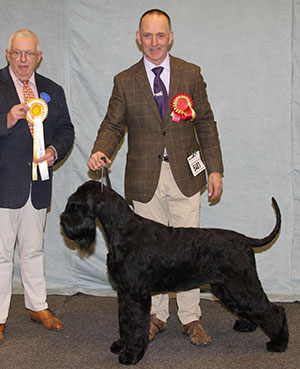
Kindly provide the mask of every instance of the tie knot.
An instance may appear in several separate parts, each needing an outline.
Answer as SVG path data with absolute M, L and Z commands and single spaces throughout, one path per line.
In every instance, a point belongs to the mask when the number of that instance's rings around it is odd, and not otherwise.
M 152 71 L 156 76 L 160 76 L 160 75 L 162 72 L 164 68 L 162 67 L 156 67 L 152 69 Z
M 25 80 L 21 82 L 26 86 L 29 85 L 29 80 Z

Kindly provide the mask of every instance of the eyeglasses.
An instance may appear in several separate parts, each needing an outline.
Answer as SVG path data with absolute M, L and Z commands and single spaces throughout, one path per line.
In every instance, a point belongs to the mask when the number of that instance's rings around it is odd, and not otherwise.
M 22 59 L 20 58 L 24 55 L 26 59 L 31 60 L 32 60 L 39 54 L 29 50 L 27 51 L 13 50 L 15 51 L 10 52 L 10 55 L 15 59 Z

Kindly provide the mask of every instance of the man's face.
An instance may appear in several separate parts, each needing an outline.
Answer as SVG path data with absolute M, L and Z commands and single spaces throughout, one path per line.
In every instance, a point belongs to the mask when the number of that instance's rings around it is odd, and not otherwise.
M 142 46 L 145 57 L 151 62 L 156 65 L 161 64 L 166 57 L 168 50 L 168 46 L 172 43 L 173 37 L 173 32 L 171 32 L 169 28 L 168 19 L 164 15 L 158 14 L 148 14 L 142 19 L 141 28 L 139 31 L 136 31 L 137 42 Z
M 16 76 L 22 81 L 29 79 L 36 68 L 41 58 L 42 52 L 37 50 L 37 41 L 35 37 L 23 37 L 18 35 L 13 38 L 11 45 L 10 50 L 6 50 L 6 55 L 12 69 Z

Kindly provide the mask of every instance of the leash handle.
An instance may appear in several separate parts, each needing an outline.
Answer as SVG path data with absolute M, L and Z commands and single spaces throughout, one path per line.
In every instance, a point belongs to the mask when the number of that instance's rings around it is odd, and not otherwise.
M 108 169 L 107 167 L 104 167 L 106 179 L 107 185 L 107 187 L 111 189 L 111 184 L 109 176 Z M 106 159 L 103 155 L 103 157 L 101 157 L 101 161 L 102 160 L 106 163 L 107 163 Z

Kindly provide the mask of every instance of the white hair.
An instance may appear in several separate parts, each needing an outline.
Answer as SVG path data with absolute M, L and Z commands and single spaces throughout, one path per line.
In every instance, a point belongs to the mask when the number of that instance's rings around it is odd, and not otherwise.
M 33 37 L 36 39 L 37 45 L 37 51 L 40 51 L 40 41 L 38 37 L 35 33 L 28 29 L 24 28 L 19 30 L 18 30 L 12 34 L 9 40 L 9 43 L 8 50 L 12 49 L 11 48 L 12 42 L 14 38 L 14 37 L 18 36 L 23 37 Z

